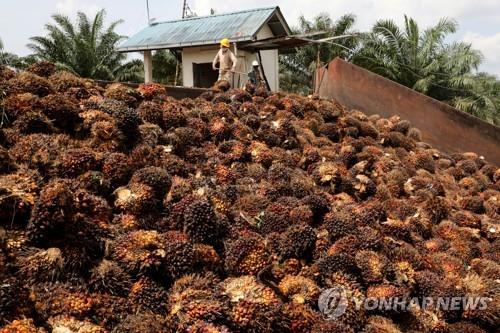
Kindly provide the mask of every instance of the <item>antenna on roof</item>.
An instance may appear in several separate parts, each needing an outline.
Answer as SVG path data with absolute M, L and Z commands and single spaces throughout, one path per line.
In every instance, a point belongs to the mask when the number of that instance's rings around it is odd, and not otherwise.
M 182 17 L 183 18 L 185 18 L 186 14 L 187 6 L 187 0 L 184 0 L 183 2 Z
M 187 0 L 184 0 L 183 2 L 182 19 L 190 17 L 197 16 L 195 12 L 191 10 L 187 2 Z
M 152 25 L 152 24 L 155 20 L 155 18 L 150 18 L 149 1 L 150 0 L 146 0 L 147 13 L 148 25 Z

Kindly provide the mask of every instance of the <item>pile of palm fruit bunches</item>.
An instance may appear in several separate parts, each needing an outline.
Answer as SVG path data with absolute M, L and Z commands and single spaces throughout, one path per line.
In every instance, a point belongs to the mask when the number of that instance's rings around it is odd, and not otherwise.
M 52 63 L 41 62 L 20 73 L 0 66 L 0 333 L 57 333 L 284 332 L 288 333 L 351 332 L 377 333 L 418 332 L 495 332 L 500 324 L 500 169 L 474 153 L 446 154 L 421 141 L 420 131 L 397 117 L 386 119 L 347 109 L 335 101 L 266 91 L 250 86 L 234 90 L 223 80 L 196 99 L 172 99 L 165 87 L 155 84 L 140 85 L 137 90 L 116 82 L 104 88 L 91 81 L 57 69 Z M 416 301 L 411 306 L 379 308 L 358 305 L 363 299 L 424 299 L 481 298 L 487 307 L 468 307 L 461 303 L 453 311 Z M 321 295 L 340 288 L 346 298 L 340 316 L 321 308 Z M 326 299 L 327 305 L 335 306 L 335 300 Z

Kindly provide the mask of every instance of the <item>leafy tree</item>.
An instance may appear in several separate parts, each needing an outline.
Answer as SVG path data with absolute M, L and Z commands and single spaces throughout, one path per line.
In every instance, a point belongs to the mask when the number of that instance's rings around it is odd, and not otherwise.
M 363 35 L 360 48 L 353 58 L 353 62 L 378 74 L 432 97 L 450 104 L 461 110 L 468 112 L 491 122 L 498 121 L 498 83 L 495 78 L 484 74 L 474 74 L 483 59 L 482 54 L 478 51 L 473 49 L 470 44 L 462 42 L 445 43 L 448 36 L 456 32 L 458 25 L 454 20 L 442 19 L 435 25 L 422 31 L 414 19 L 405 16 L 404 25 L 400 29 L 393 20 L 381 20 L 375 23 L 370 33 Z
M 481 118 L 496 125 L 500 125 L 500 81 L 493 75 L 485 73 L 477 73 L 479 74 L 469 76 L 467 80 L 457 83 L 456 87 L 464 90 L 465 93 L 456 96 L 451 100 L 451 104 L 455 107 L 461 110 Z
M 357 64 L 406 86 L 439 99 L 446 99 L 454 94 L 450 82 L 454 80 L 461 80 L 479 65 L 482 59 L 481 54 L 471 48 L 469 44 L 459 43 L 446 44 L 445 40 L 448 35 L 456 31 L 458 25 L 454 20 L 442 19 L 437 24 L 422 31 L 415 20 L 406 16 L 402 30 L 393 20 L 381 20 L 375 23 L 370 34 L 365 34 L 361 48 L 352 61 Z
M 91 19 L 82 12 L 78 12 L 75 24 L 66 16 L 58 14 L 52 16 L 55 24 L 50 23 L 45 26 L 48 32 L 47 36 L 36 36 L 31 38 L 32 43 L 28 44 L 39 59 L 50 61 L 83 77 L 108 80 L 128 78 L 136 79 L 141 76 L 137 60 L 130 63 L 123 63 L 126 59 L 126 55 L 116 51 L 116 46 L 125 37 L 115 33 L 115 28 L 124 21 L 120 20 L 112 22 L 109 26 L 105 27 L 104 23 L 105 15 L 105 10 L 101 10 Z
M 7 65 L 14 68 L 19 69 L 25 69 L 37 61 L 34 55 L 29 55 L 24 57 L 18 56 L 15 54 L 4 51 L 4 46 L 0 38 L 0 65 Z
M 19 61 L 18 57 L 14 54 L 10 53 L 4 51 L 4 45 L 1 39 L 0 40 L 0 65 L 8 65 L 12 66 Z
M 154 82 L 173 85 L 175 80 L 176 67 L 177 61 L 175 57 L 171 52 L 164 50 L 159 50 L 154 53 L 152 58 L 153 66 L 153 78 Z
M 113 72 L 114 80 L 122 82 L 144 82 L 144 65 L 142 60 L 138 59 L 133 60 L 129 61 L 122 65 L 116 68 Z
M 280 55 L 280 83 L 283 90 L 304 93 L 308 93 L 312 88 L 313 75 L 317 65 L 318 55 L 319 57 L 320 65 L 327 63 L 336 57 L 340 57 L 346 60 L 350 60 L 358 44 L 357 33 L 352 29 L 355 22 L 355 16 L 350 14 L 342 16 L 336 21 L 333 21 L 328 13 L 321 13 L 309 22 L 303 15 L 299 19 L 299 26 L 293 29 L 293 34 L 306 34 L 314 32 L 322 31 L 325 32 L 318 37 L 323 38 L 345 36 L 345 37 L 321 43 L 317 43 L 310 45 L 297 48 L 295 53 Z

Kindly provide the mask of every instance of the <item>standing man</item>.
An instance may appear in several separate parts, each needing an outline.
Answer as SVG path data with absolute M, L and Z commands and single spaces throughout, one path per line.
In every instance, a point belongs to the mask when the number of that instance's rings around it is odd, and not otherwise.
M 214 59 L 212 64 L 214 70 L 217 70 L 216 64 L 219 63 L 219 75 L 218 80 L 225 80 L 232 83 L 231 74 L 235 71 L 237 60 L 234 54 L 229 50 L 230 44 L 229 39 L 225 38 L 220 41 L 220 49 Z

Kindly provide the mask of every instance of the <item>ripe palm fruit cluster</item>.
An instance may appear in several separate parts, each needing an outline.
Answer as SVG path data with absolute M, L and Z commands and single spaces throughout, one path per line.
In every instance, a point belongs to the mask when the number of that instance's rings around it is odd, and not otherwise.
M 176 100 L 160 85 L 141 85 L 137 90 L 118 83 L 105 87 L 56 69 L 50 63 L 39 63 L 21 74 L 0 66 L 1 109 L 8 117 L 0 129 L 0 333 L 29 332 L 138 332 L 162 333 L 185 332 L 315 333 L 336 332 L 494 332 L 500 325 L 500 169 L 474 153 L 444 153 L 421 141 L 420 131 L 397 117 L 386 119 L 349 110 L 332 100 L 267 92 L 260 88 L 233 89 L 224 81 L 195 99 Z M 372 297 L 486 297 L 488 308 L 481 310 L 460 306 L 454 312 L 415 304 L 406 309 L 357 307 L 351 299 L 363 300 Z M 328 288 L 340 288 L 349 297 L 343 315 L 331 321 L 321 311 L 317 301 Z

